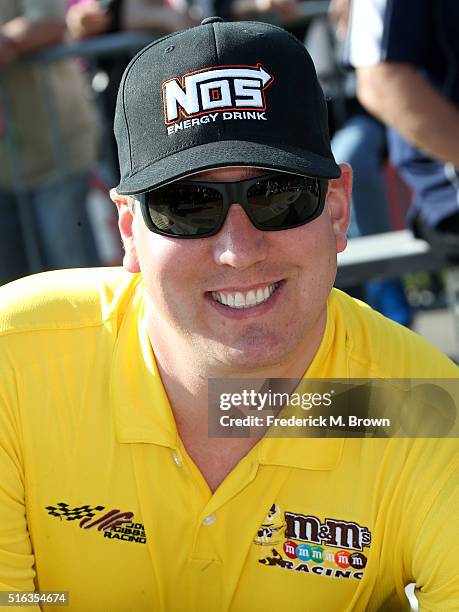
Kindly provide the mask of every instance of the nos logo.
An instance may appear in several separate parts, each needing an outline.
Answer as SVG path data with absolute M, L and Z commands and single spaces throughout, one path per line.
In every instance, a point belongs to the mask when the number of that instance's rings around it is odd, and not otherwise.
M 266 110 L 265 90 L 275 79 L 258 63 L 256 66 L 228 66 L 205 69 L 184 75 L 181 79 L 174 78 L 163 83 L 163 97 L 165 124 L 171 124 L 182 119 L 182 114 L 188 118 L 200 115 L 210 111 L 221 112 L 225 110 Z

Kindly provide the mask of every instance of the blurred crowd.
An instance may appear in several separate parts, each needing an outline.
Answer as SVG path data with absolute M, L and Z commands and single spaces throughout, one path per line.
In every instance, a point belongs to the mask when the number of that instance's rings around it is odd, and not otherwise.
M 113 213 L 97 214 L 96 208 L 107 206 L 105 192 L 118 182 L 117 154 L 111 130 L 119 82 L 131 55 L 124 51 L 81 59 L 72 57 L 48 62 L 38 57 L 40 52 L 55 46 L 123 32 L 150 32 L 153 37 L 197 25 L 204 18 L 215 14 L 227 19 L 258 19 L 281 25 L 306 44 L 312 55 L 329 101 L 330 120 L 335 158 L 352 164 L 355 173 L 350 237 L 390 231 L 395 226 L 387 192 L 388 168 L 393 168 L 409 188 L 411 206 L 406 220 L 416 235 L 429 241 L 448 263 L 459 263 L 459 27 L 459 3 L 455 0 L 336 0 L 323 3 L 323 14 L 312 19 L 304 18 L 307 0 L 79 0 L 1 0 L 0 11 L 0 284 L 39 270 L 119 263 L 121 256 L 118 246 L 107 255 L 101 236 L 113 233 Z M 409 325 L 412 317 L 401 280 L 374 280 L 353 292 L 401 324 Z

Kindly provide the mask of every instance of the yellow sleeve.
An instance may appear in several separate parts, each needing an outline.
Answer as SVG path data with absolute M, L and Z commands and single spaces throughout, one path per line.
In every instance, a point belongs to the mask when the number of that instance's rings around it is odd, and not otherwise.
M 446 612 L 459 611 L 459 462 L 459 458 L 450 471 L 446 481 L 428 509 L 425 518 L 417 529 L 412 565 L 413 575 L 416 581 L 416 595 L 418 599 L 420 612 Z M 459 454 L 459 440 L 455 440 L 458 444 L 458 456 Z
M 0 591 L 34 591 L 34 558 L 28 531 L 25 511 L 24 472 L 21 454 L 20 433 L 20 425 L 16 410 L 17 398 L 13 375 L 8 373 L 7 359 L 1 358 L 2 365 L 0 375 Z M 40 610 L 35 606 L 27 606 L 26 610 Z

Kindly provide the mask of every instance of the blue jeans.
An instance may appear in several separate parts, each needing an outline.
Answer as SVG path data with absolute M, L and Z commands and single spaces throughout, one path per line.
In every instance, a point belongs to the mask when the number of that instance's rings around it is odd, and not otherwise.
M 28 221 L 34 230 L 38 240 L 42 270 L 94 266 L 100 263 L 93 232 L 86 209 L 86 200 L 89 188 L 89 172 L 85 172 L 36 188 L 27 193 L 27 197 L 30 207 Z M 15 196 L 11 192 L 0 191 L 0 285 L 28 274 L 32 272 L 26 255 L 25 240 Z
M 367 115 L 357 115 L 350 118 L 346 123 L 335 135 L 332 141 L 332 149 L 337 161 L 350 163 L 354 172 L 354 181 L 351 202 L 351 222 L 348 234 L 350 238 L 381 233 L 391 230 L 386 190 L 382 168 L 382 161 L 386 135 L 384 126 Z M 405 325 L 410 325 L 412 315 L 401 281 L 397 279 L 374 279 L 365 284 L 365 300 L 374 308 L 393 320 Z
M 351 202 L 351 225 L 349 231 L 349 237 L 376 234 L 391 230 L 386 189 L 382 172 L 382 161 L 385 144 L 385 127 L 367 115 L 358 115 L 350 118 L 342 128 L 336 132 L 332 140 L 332 149 L 337 162 L 347 162 L 352 166 L 354 173 L 354 181 Z

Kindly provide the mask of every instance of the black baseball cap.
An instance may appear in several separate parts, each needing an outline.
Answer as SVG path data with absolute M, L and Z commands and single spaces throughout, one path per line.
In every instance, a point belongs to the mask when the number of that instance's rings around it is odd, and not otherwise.
M 218 17 L 206 18 L 198 27 L 163 37 L 144 48 L 132 59 L 123 76 L 118 95 L 114 128 L 118 146 L 121 176 L 117 191 L 124 195 L 144 192 L 199 171 L 226 166 L 247 166 L 284 171 L 322 178 L 337 178 L 341 174 L 330 148 L 326 103 L 311 59 L 303 44 L 284 30 L 270 24 L 255 22 L 224 22 Z

